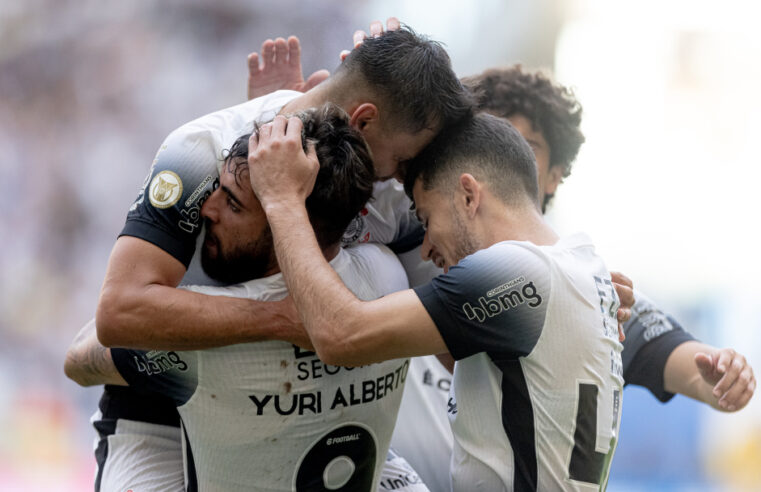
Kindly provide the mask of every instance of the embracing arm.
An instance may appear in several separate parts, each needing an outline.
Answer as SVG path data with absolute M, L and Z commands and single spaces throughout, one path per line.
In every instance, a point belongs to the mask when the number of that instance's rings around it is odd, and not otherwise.
M 147 349 L 187 350 L 208 348 L 232 344 L 273 339 L 297 341 L 299 319 L 292 306 L 282 302 L 263 302 L 229 297 L 204 295 L 176 288 L 185 272 L 184 265 L 162 249 L 144 240 L 129 236 L 122 236 L 117 241 L 110 258 L 97 309 L 96 320 L 98 338 L 106 347 L 127 347 Z
M 82 386 L 90 386 L 102 384 L 128 385 L 116 369 L 111 356 L 110 349 L 104 347 L 98 342 L 95 331 L 95 320 L 90 320 L 80 331 L 67 351 L 64 367 L 64 371 L 67 377 Z
M 437 328 L 415 292 L 410 289 L 394 293 L 373 301 L 361 301 L 347 288 L 325 259 L 317 243 L 303 203 L 268 207 L 267 214 L 273 234 L 279 264 L 311 340 L 320 359 L 329 364 L 342 365 L 360 365 L 397 358 L 447 352 L 447 348 Z
M 756 383 L 752 368 L 743 355 L 732 349 L 720 349 L 695 341 L 687 341 L 676 347 L 668 357 L 664 371 L 664 386 L 667 392 L 679 393 L 707 404 L 720 411 L 731 412 L 742 409 L 750 400 L 754 392 Z

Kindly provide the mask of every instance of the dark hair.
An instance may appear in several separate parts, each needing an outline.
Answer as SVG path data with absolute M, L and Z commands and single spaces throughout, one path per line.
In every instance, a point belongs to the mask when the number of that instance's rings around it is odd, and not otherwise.
M 538 207 L 538 194 L 537 171 L 533 152 L 522 136 L 508 121 L 486 113 L 480 113 L 440 133 L 422 153 L 409 162 L 405 179 L 405 190 L 411 199 L 414 183 L 418 178 L 422 180 L 423 190 L 454 185 L 460 174 L 469 173 L 482 182 L 499 198 L 508 205 L 518 206 L 528 202 Z
M 463 83 L 473 92 L 479 109 L 504 118 L 517 114 L 525 116 L 532 124 L 535 130 L 541 132 L 550 147 L 550 166 L 562 166 L 564 178 L 571 174 L 571 166 L 585 140 L 584 136 L 580 129 L 582 114 L 582 107 L 569 88 L 553 83 L 550 78 L 539 72 L 524 72 L 519 64 L 513 67 L 486 70 L 480 75 L 464 78 Z M 545 198 L 545 206 L 553 196 L 548 194 Z
M 379 98 L 383 113 L 397 129 L 416 133 L 424 128 L 439 129 L 455 122 L 471 113 L 473 108 L 473 99 L 452 70 L 449 56 L 440 44 L 417 34 L 406 25 L 397 30 L 388 31 L 379 36 L 365 39 L 363 43 L 352 51 L 335 73 L 340 77 L 344 75 L 359 75 Z
M 371 197 L 375 173 L 371 154 L 365 141 L 359 132 L 350 125 L 348 115 L 339 107 L 329 102 L 318 108 L 304 111 L 296 115 L 303 120 L 302 143 L 306 152 L 308 142 L 314 142 L 320 167 L 313 190 L 306 201 L 306 207 L 318 242 L 322 248 L 338 243 L 349 223 L 356 216 Z M 229 151 L 225 163 L 229 171 L 235 175 L 236 183 L 242 170 L 247 169 L 248 144 L 250 133 L 238 138 Z

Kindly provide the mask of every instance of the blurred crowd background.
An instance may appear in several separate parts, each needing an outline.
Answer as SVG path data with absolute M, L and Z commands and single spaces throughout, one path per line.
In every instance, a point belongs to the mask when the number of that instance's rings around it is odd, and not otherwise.
M 340 50 L 350 47 L 353 30 L 392 15 L 447 45 L 457 73 L 465 77 L 489 67 L 518 63 L 551 71 L 560 82 L 573 87 L 584 108 L 583 128 L 587 138 L 571 175 L 558 193 L 549 219 L 561 232 L 588 231 L 611 267 L 622 271 L 701 340 L 720 347 L 733 346 L 746 355 L 761 376 L 761 305 L 758 204 L 754 189 L 761 175 L 757 142 L 761 129 L 761 18 L 756 2 L 553 0 L 417 0 L 277 0 L 195 0 L 134 1 L 0 0 L 0 298 L 0 490 L 89 490 L 92 486 L 94 433 L 87 420 L 96 407 L 100 389 L 82 389 L 62 376 L 65 348 L 83 324 L 93 316 L 109 252 L 160 143 L 172 129 L 196 117 L 246 99 L 246 56 L 269 37 L 299 35 L 306 74 L 320 68 L 335 69 Z M 680 396 L 663 406 L 643 390 L 627 389 L 621 434 L 609 490 L 761 490 L 761 404 L 758 397 L 741 413 L 724 415 Z

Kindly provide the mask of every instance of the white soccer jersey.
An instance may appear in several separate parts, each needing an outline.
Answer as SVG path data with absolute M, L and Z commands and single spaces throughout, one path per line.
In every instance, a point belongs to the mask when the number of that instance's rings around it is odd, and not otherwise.
M 452 467 L 453 489 L 461 491 L 540 490 L 596 490 L 604 485 L 617 439 L 623 381 L 616 315 L 618 301 L 606 268 L 585 236 L 576 236 L 542 248 L 526 242 L 505 241 L 467 257 L 430 284 L 415 290 L 439 329 L 456 363 L 451 399 L 448 409 L 454 436 Z
M 187 437 L 188 485 L 205 491 L 224 490 L 328 490 L 369 491 L 377 485 L 386 456 L 409 364 L 408 358 L 353 368 L 325 365 L 314 354 L 283 342 L 272 341 L 189 352 L 144 352 L 129 350 L 113 350 L 114 362 L 130 385 L 168 393 L 177 401 Z M 361 299 L 372 299 L 407 287 L 406 277 L 397 259 L 387 248 L 375 245 L 364 245 L 342 250 L 330 263 L 349 288 Z M 282 274 L 229 287 L 193 287 L 197 292 L 267 300 L 279 300 L 287 294 Z
M 370 242 L 388 245 L 397 253 L 396 243 L 401 246 L 410 245 L 406 249 L 413 248 L 422 242 L 422 227 L 411 209 L 411 201 L 405 193 L 402 184 L 392 179 L 374 183 L 372 198 L 359 214 L 349 225 L 342 239 L 344 245 Z

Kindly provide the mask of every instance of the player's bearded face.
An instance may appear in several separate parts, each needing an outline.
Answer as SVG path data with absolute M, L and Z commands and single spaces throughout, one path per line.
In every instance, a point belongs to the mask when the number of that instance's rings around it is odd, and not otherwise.
M 219 281 L 232 284 L 266 276 L 268 271 L 272 269 L 275 260 L 272 235 L 268 225 L 257 238 L 248 238 L 241 234 L 231 234 L 223 236 L 219 226 L 206 220 L 206 234 L 202 250 L 202 266 L 207 275 Z M 239 232 L 237 231 L 223 231 L 227 232 Z M 227 240 L 221 238 L 227 236 Z
M 237 175 L 226 165 L 222 171 L 215 190 L 206 200 L 200 210 L 205 223 L 205 236 L 201 255 L 203 269 L 211 277 L 224 283 L 237 283 L 273 274 L 277 267 L 272 235 L 264 212 L 250 187 L 248 171 L 244 167 Z

